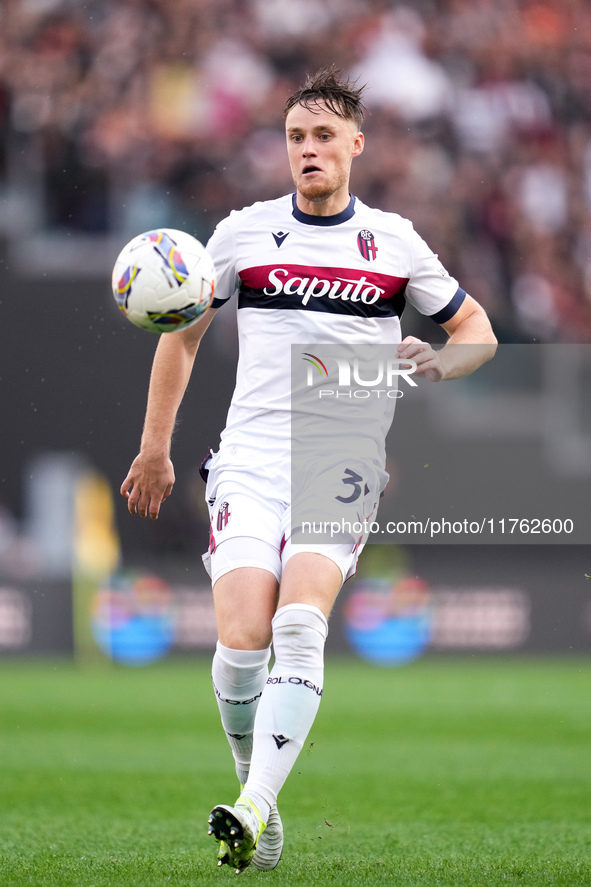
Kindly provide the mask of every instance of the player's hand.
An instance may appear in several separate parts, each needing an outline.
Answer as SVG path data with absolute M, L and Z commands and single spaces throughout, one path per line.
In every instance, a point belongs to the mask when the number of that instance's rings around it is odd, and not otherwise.
M 440 352 L 433 349 L 431 345 L 413 336 L 407 336 L 398 346 L 396 353 L 397 358 L 413 360 L 417 364 L 416 374 L 421 375 L 430 381 L 439 381 L 445 376 L 445 371 L 440 358 Z
M 153 521 L 158 518 L 161 505 L 171 494 L 175 480 L 174 470 L 171 460 L 167 457 L 149 457 L 140 453 L 134 460 L 128 473 L 120 489 L 121 495 L 128 499 L 128 510 L 132 515 L 137 514 L 141 517 L 149 516 Z

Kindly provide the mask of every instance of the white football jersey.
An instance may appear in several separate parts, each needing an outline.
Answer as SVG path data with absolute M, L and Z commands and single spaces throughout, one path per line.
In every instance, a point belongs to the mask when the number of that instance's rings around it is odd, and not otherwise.
M 401 341 L 400 317 L 407 301 L 440 324 L 453 317 L 466 295 L 413 228 L 412 223 L 398 215 L 370 208 L 354 197 L 342 213 L 328 217 L 308 215 L 297 208 L 294 194 L 276 200 L 261 202 L 231 214 L 218 225 L 207 246 L 216 266 L 216 287 L 213 307 L 220 307 L 237 293 L 239 356 L 236 385 L 220 447 L 220 459 L 240 471 L 261 467 L 272 486 L 281 480 L 289 485 L 291 346 L 295 344 L 395 344 Z

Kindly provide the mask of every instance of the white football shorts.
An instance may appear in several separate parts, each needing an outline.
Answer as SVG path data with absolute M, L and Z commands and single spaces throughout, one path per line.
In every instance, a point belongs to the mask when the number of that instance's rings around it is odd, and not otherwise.
M 292 536 L 292 507 L 287 499 L 269 495 L 268 485 L 252 471 L 245 472 L 219 465 L 216 453 L 208 466 L 209 470 L 206 493 L 210 516 L 210 535 L 208 551 L 203 555 L 203 563 L 214 584 L 222 575 L 240 567 L 257 567 L 271 572 L 279 583 L 285 563 L 296 554 L 306 552 L 322 554 L 332 560 L 340 569 L 344 582 L 355 573 L 359 556 L 369 534 L 367 527 L 375 515 L 379 498 L 375 478 L 353 514 L 349 505 L 352 489 L 346 474 L 348 485 L 343 487 L 343 503 L 337 503 L 345 527 L 336 524 L 337 515 L 332 504 L 329 510 L 316 507 L 309 532 L 302 534 L 301 529 Z M 301 489 L 296 503 L 314 498 L 314 478 Z M 347 519 L 359 517 L 363 513 L 368 519 L 363 527 Z M 341 480 L 342 466 L 338 465 L 332 469 Z

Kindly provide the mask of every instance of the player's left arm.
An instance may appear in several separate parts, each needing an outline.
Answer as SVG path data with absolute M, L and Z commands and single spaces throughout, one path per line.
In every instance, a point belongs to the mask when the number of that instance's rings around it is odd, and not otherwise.
M 436 350 L 429 344 L 413 336 L 406 337 L 399 345 L 396 353 L 396 357 L 411 359 L 417 364 L 416 373 L 432 381 L 455 379 L 468 375 L 494 356 L 498 344 L 486 312 L 472 296 L 467 295 L 456 313 L 441 325 L 450 337 L 443 348 Z

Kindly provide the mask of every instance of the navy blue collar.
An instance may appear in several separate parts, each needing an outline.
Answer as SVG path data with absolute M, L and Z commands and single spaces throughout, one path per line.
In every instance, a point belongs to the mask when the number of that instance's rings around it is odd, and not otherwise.
M 342 223 L 352 218 L 355 212 L 355 202 L 356 198 L 352 195 L 348 206 L 338 214 L 330 216 L 320 216 L 305 213 L 298 208 L 296 200 L 295 192 L 292 196 L 293 209 L 292 213 L 295 219 L 305 224 L 317 226 L 334 226 Z

